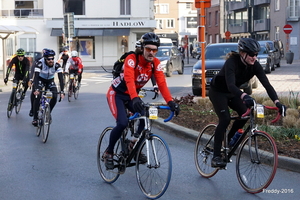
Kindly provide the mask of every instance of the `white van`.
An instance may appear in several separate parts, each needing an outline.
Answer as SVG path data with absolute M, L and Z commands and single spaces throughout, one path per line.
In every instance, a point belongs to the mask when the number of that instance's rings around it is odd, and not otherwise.
M 173 46 L 173 44 L 171 38 L 160 38 L 160 46 Z

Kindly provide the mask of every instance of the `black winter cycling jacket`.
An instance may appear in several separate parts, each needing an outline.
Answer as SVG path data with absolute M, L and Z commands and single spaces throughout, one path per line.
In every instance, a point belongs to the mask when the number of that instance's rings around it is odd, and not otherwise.
M 241 60 L 240 54 L 234 54 L 229 58 L 227 59 L 219 73 L 214 77 L 211 83 L 211 87 L 215 89 L 220 92 L 231 93 L 239 97 L 244 93 L 238 88 L 243 84 L 248 81 L 255 75 L 259 80 L 263 86 L 266 90 L 270 98 L 274 101 L 278 99 L 277 94 L 273 87 L 270 83 L 262 67 L 258 61 L 255 61 L 254 65 L 250 66 L 246 66 Z

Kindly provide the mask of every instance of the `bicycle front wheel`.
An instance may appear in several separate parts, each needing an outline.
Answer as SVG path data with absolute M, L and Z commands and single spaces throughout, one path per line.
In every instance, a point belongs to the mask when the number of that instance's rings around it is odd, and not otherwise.
M 17 92 L 13 91 L 12 92 L 10 96 L 9 103 L 8 101 L 7 113 L 7 117 L 10 118 L 12 113 L 13 107 L 14 109 L 15 99 L 15 93 Z
M 156 135 L 152 135 L 149 140 L 144 140 L 139 149 L 137 153 L 136 166 L 136 175 L 139 187 L 146 196 L 151 199 L 156 199 L 160 197 L 164 194 L 168 187 L 171 178 L 172 168 L 172 161 L 170 151 L 168 146 L 164 140 L 160 137 Z M 139 160 L 141 152 L 146 153 L 147 159 L 147 163 L 143 163 Z
M 211 167 L 211 161 L 213 157 L 214 141 L 214 137 L 217 124 L 209 124 L 202 130 L 197 139 L 195 148 L 194 153 L 194 157 L 195 163 L 198 173 L 202 176 L 206 178 L 209 178 L 213 176 L 217 173 L 219 169 Z
M 45 107 L 43 115 L 43 123 L 44 121 L 42 128 L 43 132 L 43 136 L 42 140 L 45 144 L 46 143 L 49 135 L 50 126 L 51 122 L 51 117 L 50 108 L 48 104 Z
M 275 143 L 272 137 L 268 134 L 262 131 L 256 131 L 251 137 L 246 138 L 241 145 L 241 147 L 238 152 L 237 157 L 236 168 L 236 172 L 238 180 L 241 185 L 247 192 L 252 193 L 258 193 L 269 186 L 273 179 L 275 175 L 277 167 L 278 161 L 278 157 L 277 148 Z
M 98 170 L 103 180 L 108 183 L 112 183 L 116 181 L 119 177 L 121 175 L 117 172 L 119 171 L 118 167 L 116 167 L 112 170 L 107 170 L 105 165 L 103 156 L 109 144 L 110 135 L 113 128 L 114 127 L 108 127 L 104 129 L 99 138 L 97 149 L 97 160 Z

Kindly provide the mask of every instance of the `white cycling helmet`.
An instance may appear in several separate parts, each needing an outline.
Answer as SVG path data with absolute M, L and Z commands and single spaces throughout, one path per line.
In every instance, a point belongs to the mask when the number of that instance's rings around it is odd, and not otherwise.
M 77 57 L 78 56 L 78 52 L 76 51 L 72 51 L 71 54 L 72 57 Z

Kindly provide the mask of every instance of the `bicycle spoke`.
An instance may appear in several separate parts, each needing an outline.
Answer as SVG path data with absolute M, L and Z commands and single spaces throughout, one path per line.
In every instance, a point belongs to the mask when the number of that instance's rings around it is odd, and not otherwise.
M 217 168 L 212 168 L 211 165 L 211 161 L 213 157 L 214 139 L 214 137 L 216 126 L 215 124 L 210 124 L 205 127 L 199 135 L 197 139 L 195 148 L 194 153 L 194 158 L 197 170 L 201 176 L 206 177 L 204 178 L 209 178 L 213 176 L 217 173 L 219 169 Z
M 163 139 L 156 135 L 152 135 L 149 141 L 149 145 L 146 145 L 147 139 L 143 142 L 138 152 L 137 157 L 136 174 L 140 188 L 145 195 L 149 198 L 155 199 L 160 197 L 164 194 L 168 187 L 171 178 L 172 168 L 171 154 L 167 145 Z M 148 162 L 144 164 L 139 163 L 139 158 L 142 152 L 146 152 Z M 149 147 L 147 152 L 147 146 Z
M 247 192 L 252 193 L 257 193 L 268 187 L 272 181 L 275 175 L 277 167 L 278 159 L 278 155 L 276 145 L 274 141 L 271 136 L 264 132 L 258 131 L 250 137 L 252 138 L 247 138 L 242 144 L 240 149 L 237 155 L 237 176 L 240 184 Z M 267 151 L 261 150 L 262 146 L 264 146 L 264 149 L 268 149 Z

